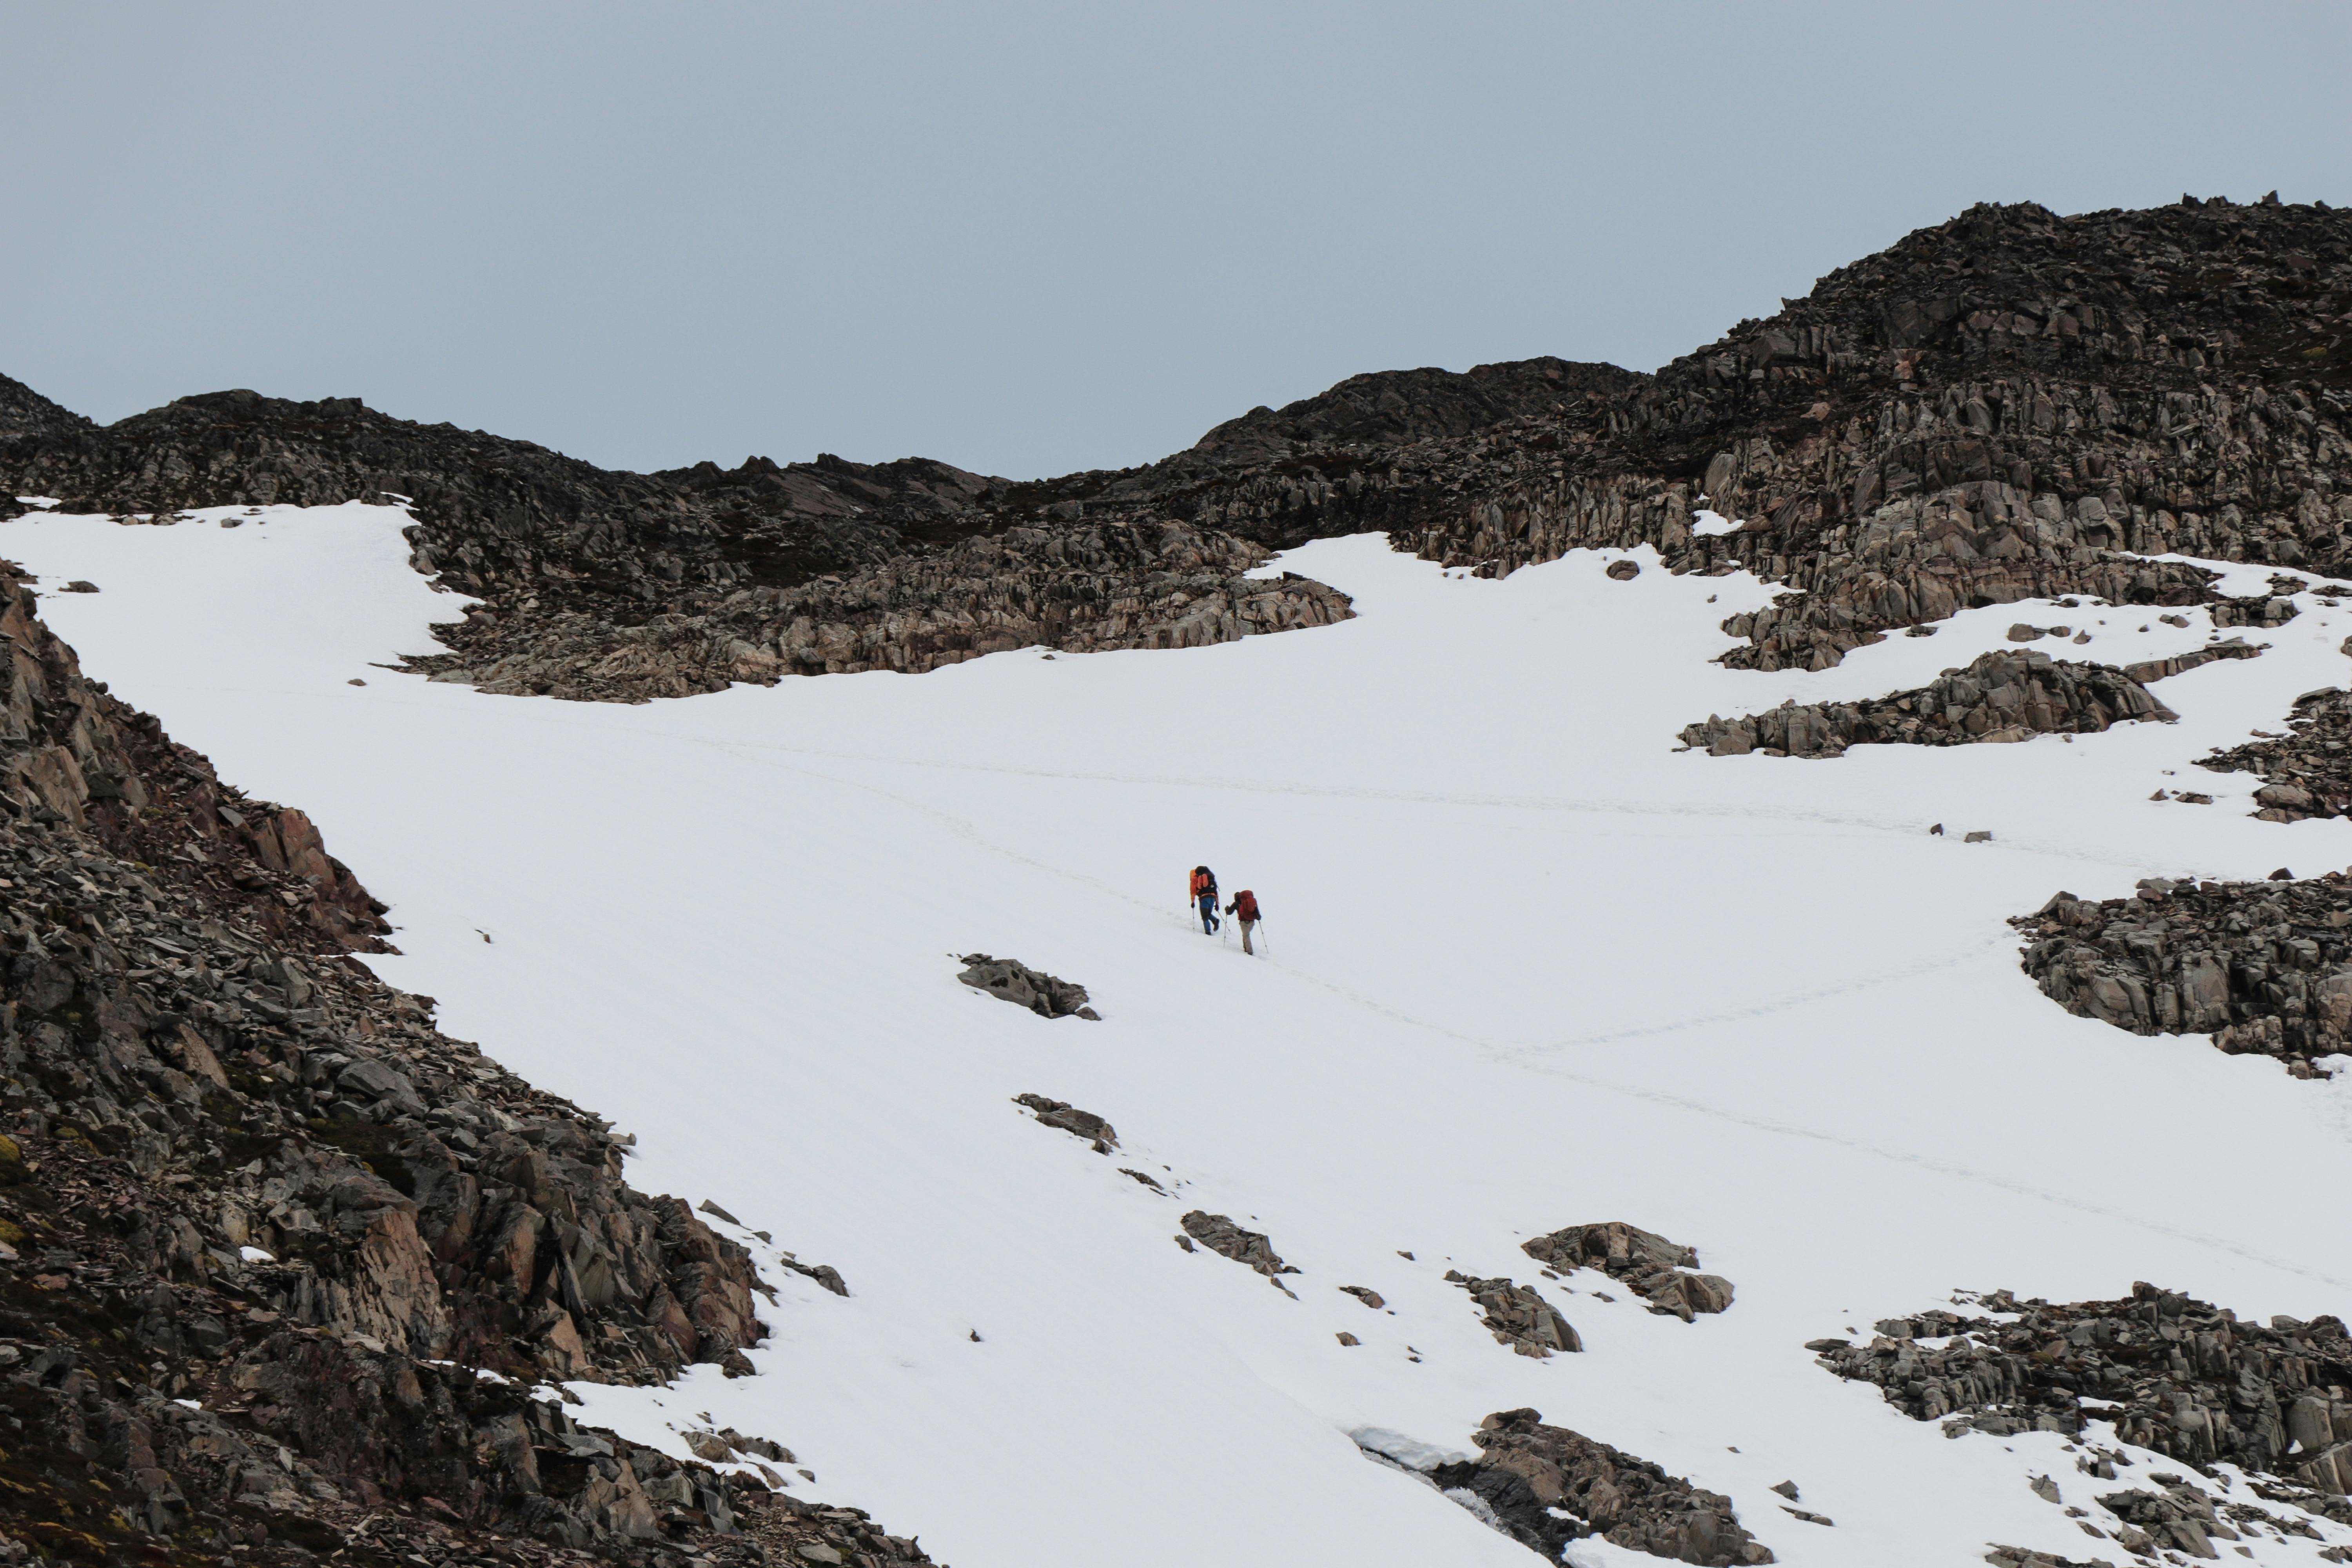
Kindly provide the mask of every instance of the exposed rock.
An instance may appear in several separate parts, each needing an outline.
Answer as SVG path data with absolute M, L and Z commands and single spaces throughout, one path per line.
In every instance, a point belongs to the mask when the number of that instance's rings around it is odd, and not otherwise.
M 1107 1154 L 1118 1145 L 1115 1131 L 1105 1119 L 1062 1102 L 1032 1093 L 1024 1093 L 1014 1097 L 1014 1102 L 1034 1111 L 1039 1123 L 1064 1131 L 1089 1142 L 1096 1152 Z
M 1583 1350 L 1579 1336 L 1564 1317 L 1535 1290 L 1505 1279 L 1475 1279 L 1449 1269 L 1443 1279 L 1466 1290 L 1483 1311 L 1485 1325 L 1496 1340 L 1523 1355 L 1542 1359 L 1556 1352 L 1577 1352 Z
M 1528 1241 L 1521 1247 L 1530 1257 L 1565 1272 L 1586 1267 L 1602 1271 L 1646 1300 L 1652 1312 L 1675 1315 L 1690 1323 L 1696 1313 L 1719 1313 L 1727 1308 L 1735 1295 L 1732 1283 L 1719 1276 L 1694 1272 L 1699 1260 L 1695 1249 L 1670 1241 L 1662 1236 L 1618 1221 L 1570 1226 Z
M 2010 921 L 2029 936 L 2021 964 L 2044 993 L 2070 1011 L 2141 1034 L 2211 1032 L 2216 1047 L 2233 1054 L 2256 1053 L 2283 1058 L 2299 1076 L 2311 1076 L 2310 1058 L 2345 1050 L 2352 1030 L 2352 879 L 2333 872 L 2318 879 L 2239 883 L 2147 879 L 2135 897 L 2094 902 L 2059 892 L 2034 914 Z
M 2131 1489 L 2103 1495 L 2098 1500 L 2102 1506 L 2145 1533 L 2156 1548 L 2174 1548 L 2192 1558 L 2218 1559 L 2221 1554 L 2212 1545 L 2212 1540 L 2237 1541 L 2241 1532 L 2218 1520 L 2210 1500 L 2196 1487 L 2183 1484 L 2166 1488 L 2162 1492 Z
M 2334 300 L 2352 282 L 2352 215 L 2313 207 L 2214 203 L 2062 217 L 2032 205 L 1979 206 L 1821 279 L 1808 296 L 1617 393 L 1594 395 L 1558 419 L 1529 419 L 1416 450 L 1389 469 L 1378 495 L 1341 495 L 1334 510 L 1389 517 L 1419 511 L 1396 535 L 1427 556 L 1493 576 L 1577 549 L 1656 545 L 1673 570 L 1717 571 L 1735 560 L 1792 590 L 1766 610 L 1725 623 L 1748 643 L 1724 662 L 1764 668 L 1824 668 L 1888 629 L 1942 619 L 1959 608 L 2078 594 L 2118 603 L 2183 605 L 2209 599 L 2210 576 L 2195 567 L 2132 558 L 2171 552 L 2333 572 L 2352 545 L 2352 353 Z M 1722 535 L 1693 535 L 1689 511 L 1702 490 L 1710 509 L 1744 525 Z M 1228 510 L 1218 525 L 1247 532 Z
M 455 652 L 407 660 L 434 679 L 473 684 L 490 693 L 635 701 L 722 689 L 735 680 L 770 685 L 787 676 L 887 669 L 916 674 L 992 653 L 1041 645 L 1066 652 L 1202 647 L 1254 635 L 1329 625 L 1350 617 L 1347 595 L 1291 573 L 1263 580 L 1244 577 L 1269 556 L 1262 546 L 1171 521 L 1054 529 L 1023 527 L 791 586 L 740 588 L 704 608 L 616 617 L 575 595 L 541 592 L 532 604 L 436 629 Z
M 2020 1304 L 2007 1290 L 1961 1301 L 1991 1313 L 2020 1314 L 2015 1322 L 1940 1310 L 1880 1321 L 1868 1345 L 1821 1341 L 1819 1364 L 1843 1377 L 1877 1384 L 1889 1403 L 1916 1420 L 1943 1420 L 1947 1434 L 2053 1431 L 2081 1439 L 2088 1418 L 2112 1422 L 2118 1441 L 2163 1453 L 2202 1470 L 2222 1461 L 2290 1483 L 2260 1493 L 2352 1523 L 2344 1493 L 2352 1487 L 2352 1345 L 2340 1321 L 2273 1318 L 2268 1327 L 2242 1321 L 2231 1311 L 2140 1282 L 2125 1300 L 2054 1305 L 2037 1300 Z M 2111 1456 L 2085 1454 L 2081 1468 L 2100 1479 L 2115 1479 L 2117 1463 Z
M 430 1000 L 394 991 L 346 952 L 381 945 L 379 910 L 299 811 L 245 800 L 148 718 L 108 697 L 37 619 L 21 581 L 0 576 L 0 629 L 13 651 L 0 736 L 0 1258 L 38 1255 L 38 1271 L 0 1268 L 0 1404 L 13 1419 L 8 1473 L 47 1479 L 0 1494 L 0 1528 L 47 1550 L 132 1562 L 162 1537 L 208 1556 L 237 1542 L 250 1563 L 289 1563 L 345 1544 L 372 1515 L 358 1562 L 484 1550 L 538 1563 L 549 1546 L 615 1553 L 665 1536 L 732 1563 L 756 1516 L 767 1540 L 825 1539 L 788 1498 L 572 1426 L 526 1386 L 547 1380 L 656 1383 L 697 1361 L 749 1372 L 743 1348 L 763 1338 L 751 1258 L 674 1199 L 638 1194 L 623 1178 L 627 1139 L 432 1027 Z
M 1605 570 L 1605 575 L 1615 581 L 1630 581 L 1638 576 L 1640 570 L 1639 563 L 1629 559 L 1622 559 L 1610 563 Z
M 1015 961 L 995 959 L 982 952 L 964 955 L 958 961 L 966 966 L 957 978 L 966 984 L 1049 1018 L 1074 1016 L 1099 1022 L 1099 1016 L 1087 1005 L 1088 992 L 1083 986 L 1030 969 Z
M 1182 1215 L 1179 1223 L 1189 1236 L 1219 1255 L 1245 1265 L 1273 1280 L 1282 1275 L 1296 1274 L 1301 1271 L 1286 1264 L 1271 1247 L 1269 1237 L 1240 1227 L 1230 1216 L 1192 1210 Z
M 2352 691 L 2326 687 L 2296 699 L 2286 722 L 2287 733 L 2256 740 L 2201 760 L 2199 765 L 2218 772 L 2253 772 L 2266 782 L 2256 793 L 2258 818 L 2281 822 L 2352 814 Z
M 1386 1300 L 1380 1293 L 1367 1287 L 1356 1286 L 1340 1286 L 1339 1289 L 1356 1298 L 1366 1306 L 1375 1310 L 1384 1308 Z
M 1482 1451 L 1475 1462 L 1438 1463 L 1423 1473 L 1447 1493 L 1465 1492 L 1489 1510 L 1498 1529 L 1555 1563 L 1570 1542 L 1596 1535 L 1616 1546 L 1677 1562 L 1716 1568 L 1774 1563 L 1774 1555 L 1740 1526 L 1730 1500 L 1669 1475 L 1662 1468 L 1568 1429 L 1542 1425 L 1538 1411 L 1520 1409 L 1488 1415 L 1472 1439 Z
M 1984 1561 L 1997 1568 L 2116 1568 L 2112 1560 L 2102 1558 L 2079 1561 L 2019 1547 L 1996 1545 L 1985 1554 Z
M 1924 687 L 1859 703 L 1797 705 L 1792 700 L 1773 710 L 1729 721 L 1716 716 L 1681 731 L 1682 742 L 1720 757 L 1759 752 L 1776 756 L 1824 757 L 1841 755 L 1850 745 L 1866 743 L 1939 745 L 2022 741 L 2042 733 L 2095 733 L 2125 720 L 2173 721 L 2176 715 L 2132 679 L 2112 667 L 2057 661 L 2035 650 L 1993 651 Z
M 2247 658 L 2261 655 L 2265 645 L 2248 645 L 2241 638 L 2231 638 L 2226 641 L 2211 643 L 2185 654 L 2137 663 L 2123 668 L 2121 673 L 2127 679 L 2144 686 L 2189 670 L 2217 660 Z

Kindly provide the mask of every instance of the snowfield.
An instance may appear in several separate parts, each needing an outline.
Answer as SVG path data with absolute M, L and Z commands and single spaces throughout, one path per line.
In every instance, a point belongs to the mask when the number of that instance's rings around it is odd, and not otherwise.
M 756 1379 L 704 1369 L 667 1390 L 578 1389 L 593 1418 L 644 1441 L 708 1420 L 784 1443 L 816 1477 L 807 1494 L 859 1505 L 954 1566 L 1526 1563 L 1529 1554 L 1413 1477 L 1365 1458 L 1349 1434 L 1456 1452 L 1487 1413 L 1522 1405 L 1721 1492 L 1786 1564 L 1978 1564 L 1990 1542 L 2125 1562 L 2027 1487 L 2040 1474 L 2110 1526 L 2058 1435 L 1951 1439 L 1817 1368 L 1802 1342 L 1946 1303 L 1955 1287 L 2074 1300 L 2159 1282 L 2258 1317 L 2352 1306 L 2352 1077 L 2310 1084 L 2192 1037 L 2144 1039 L 2061 1012 L 2021 973 L 2008 918 L 2065 890 L 2112 898 L 2148 875 L 2309 876 L 2352 862 L 2352 826 L 2251 820 L 2252 778 L 2189 765 L 2345 675 L 2352 614 L 2310 596 L 2261 658 L 2213 663 L 2155 688 L 2181 721 L 2012 745 L 1859 748 L 1833 762 L 1677 752 L 1685 722 L 1918 684 L 1996 646 L 2013 621 L 2092 631 L 2053 655 L 2126 664 L 2205 643 L 2143 608 L 2005 605 L 1858 651 L 1822 675 L 1725 671 L 1720 620 L 1773 596 L 1748 576 L 1605 578 L 1599 552 L 1480 582 L 1354 538 L 1309 545 L 1279 563 L 1353 594 L 1355 621 L 1195 651 L 998 656 L 924 676 L 838 676 L 631 708 L 493 697 L 379 668 L 462 607 L 407 569 L 397 509 L 210 510 L 163 528 L 43 514 L 5 527 L 0 554 L 102 590 L 43 601 L 89 670 L 253 794 L 302 805 L 400 927 L 386 978 L 438 998 L 443 1026 L 638 1135 L 635 1184 L 717 1204 L 850 1284 L 846 1300 L 779 1268 Z M 1690 1245 L 1738 1290 L 1728 1312 L 1685 1326 L 1591 1272 L 1546 1281 L 1518 1243 L 1567 1224 L 1622 1219 Z M 1536 1284 L 1583 1336 L 1585 1353 L 1530 1361 L 1492 1340 L 1447 1269 Z M 960 985 L 954 955 L 977 950 L 1087 984 L 1104 1020 L 1044 1020 Z M 1184 876 L 1198 862 L 1263 900 L 1272 956 L 1252 962 L 1187 918 Z M 1270 1234 L 1294 1292 L 1171 1236 L 1194 1206 Z M 1009 1103 L 1031 1090 L 1112 1121 L 1122 1147 L 1107 1159 Z M 2317 1543 L 2247 1537 L 2253 1562 L 2310 1563 Z M 1767 1489 L 1788 1479 L 1832 1528 L 1794 1520 Z M 1589 1542 L 1571 1563 L 1656 1563 Z M 2158 788 L 2204 789 L 2214 805 L 2151 802 Z

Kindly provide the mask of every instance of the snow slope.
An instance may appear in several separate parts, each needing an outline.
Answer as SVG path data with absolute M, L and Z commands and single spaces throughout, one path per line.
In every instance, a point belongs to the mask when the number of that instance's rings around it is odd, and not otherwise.
M 2210 665 L 2157 688 L 2182 721 L 2007 746 L 1862 749 L 1828 763 L 1675 752 L 1687 721 L 1916 684 L 1997 645 L 2012 621 L 2089 626 L 2088 658 L 2121 663 L 2201 644 L 2142 610 L 2003 605 L 1857 652 L 1823 675 L 1724 671 L 1719 620 L 1771 596 L 1750 578 L 1606 577 L 1589 551 L 1494 583 L 1449 575 L 1366 538 L 1316 543 L 1281 562 L 1356 595 L 1354 622 L 1195 651 L 994 657 L 926 676 L 839 676 L 632 708 L 488 697 L 376 668 L 458 608 L 406 569 L 396 510 L 212 511 L 169 528 L 43 515 L 0 530 L 0 553 L 103 590 L 44 605 L 87 666 L 253 793 L 301 804 L 401 925 L 387 978 L 440 998 L 443 1026 L 640 1135 L 636 1184 L 719 1204 L 851 1284 L 845 1301 L 782 1269 L 759 1378 L 585 1394 L 593 1416 L 644 1437 L 709 1416 L 793 1447 L 823 1496 L 861 1505 L 958 1568 L 1060 1563 L 1521 1563 L 1528 1554 L 1423 1484 L 1362 1458 L 1347 1434 L 1370 1426 L 1456 1450 L 1487 1412 L 1523 1405 L 1732 1496 L 1745 1523 L 1790 1564 L 1977 1563 L 1989 1541 L 2118 1559 L 2025 1486 L 2044 1471 L 2098 1516 L 2056 1435 L 1950 1441 L 1816 1368 L 1801 1342 L 1942 1303 L 1956 1286 L 2072 1300 L 2155 1280 L 2254 1314 L 2342 1311 L 2352 1290 L 2352 1079 L 2313 1085 L 2191 1037 L 2142 1039 L 2059 1011 L 2021 973 L 2006 918 L 2061 889 L 2112 897 L 2147 875 L 2311 875 L 2352 861 L 2352 826 L 2251 821 L 2248 775 L 2208 775 L 2188 761 L 2281 719 L 2294 695 L 2343 679 L 2351 612 L 2305 604 L 2262 658 Z M 1518 1241 L 1564 1225 L 1611 1218 L 1668 1234 L 1738 1287 L 1729 1312 L 1689 1325 L 1648 1314 L 1597 1274 L 1543 1282 Z M 1493 1342 L 1447 1269 L 1538 1282 L 1583 1335 L 1587 1353 L 1532 1362 Z M 960 986 L 952 953 L 1007 955 L 1089 985 L 1104 1021 L 1045 1021 Z M 1273 957 L 1254 963 L 1187 922 L 1183 877 L 1199 861 L 1263 900 Z M 1171 1236 L 1195 1205 L 1270 1233 L 1297 1296 Z M 1007 1103 L 1029 1090 L 1109 1117 L 1124 1147 L 1108 1160 Z M 1765 1489 L 1788 1478 L 1834 1529 L 1792 1520 Z M 2249 1540 L 2258 1563 L 2311 1562 L 2314 1544 Z M 2214 806 L 2150 803 L 2158 786 L 2209 790 Z

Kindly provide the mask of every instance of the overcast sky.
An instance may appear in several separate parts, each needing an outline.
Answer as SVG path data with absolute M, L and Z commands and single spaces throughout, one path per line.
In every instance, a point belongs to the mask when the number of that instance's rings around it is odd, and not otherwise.
M 1806 291 L 1818 275 L 1982 200 L 2039 201 L 2063 213 L 2218 195 L 2352 204 L 2351 5 L 55 5 L 0 0 L 0 370 L 100 421 L 230 385 L 297 398 L 353 395 L 394 414 L 524 437 L 611 467 L 921 454 L 1015 478 L 1152 460 L 1257 403 L 1283 404 L 1359 371 L 1557 354 L 1649 369 Z

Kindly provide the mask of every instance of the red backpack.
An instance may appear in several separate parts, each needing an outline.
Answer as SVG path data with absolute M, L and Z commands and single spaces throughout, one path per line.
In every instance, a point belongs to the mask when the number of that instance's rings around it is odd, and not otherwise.
M 1244 889 L 1236 894 L 1234 903 L 1234 913 L 1244 921 L 1253 922 L 1260 919 L 1257 902 L 1253 892 Z

